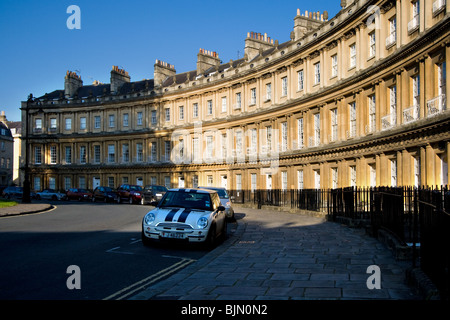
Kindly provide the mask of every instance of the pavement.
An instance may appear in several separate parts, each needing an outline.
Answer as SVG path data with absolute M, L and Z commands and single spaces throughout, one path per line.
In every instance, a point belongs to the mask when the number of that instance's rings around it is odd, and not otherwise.
M 25 204 L 21 203 L 19 203 L 16 205 L 11 207 L 1 208 L 0 209 L 0 217 L 5 216 L 13 216 L 20 215 L 37 213 L 46 211 L 51 209 L 54 207 L 50 204 L 42 203 L 29 203 Z
M 382 243 L 365 233 L 365 229 L 356 229 L 333 222 L 327 222 L 323 217 L 261 209 L 236 207 L 236 223 L 231 226 L 233 234 L 224 242 L 200 259 L 174 274 L 133 296 L 130 300 L 424 300 L 414 289 L 406 284 L 406 270 L 411 266 L 408 262 L 396 260 L 390 250 Z M 367 283 L 375 283 L 380 279 L 380 288 L 369 289 Z M 379 274 L 369 269 L 370 265 L 379 267 Z M 381 279 L 374 277 L 381 274 Z

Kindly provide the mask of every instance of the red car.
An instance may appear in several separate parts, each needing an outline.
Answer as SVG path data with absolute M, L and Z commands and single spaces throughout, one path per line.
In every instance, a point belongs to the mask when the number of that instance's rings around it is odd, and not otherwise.
M 80 200 L 78 201 L 87 200 L 91 200 L 92 198 L 92 192 L 89 191 L 89 190 L 77 188 L 72 188 L 68 190 L 66 194 L 68 200 Z
M 117 203 L 121 203 L 123 199 L 124 200 L 129 203 L 131 204 L 136 203 L 141 203 L 141 199 L 143 191 L 143 187 L 136 185 L 123 184 L 116 190 L 117 192 Z

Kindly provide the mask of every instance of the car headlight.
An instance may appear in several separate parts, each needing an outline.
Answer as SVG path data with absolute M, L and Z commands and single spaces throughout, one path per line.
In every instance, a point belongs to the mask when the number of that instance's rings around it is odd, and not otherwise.
M 199 219 L 197 223 L 198 228 L 203 229 L 207 227 L 208 223 L 208 219 L 206 217 L 203 217 L 199 218 Z
M 151 212 L 150 212 L 146 215 L 145 215 L 144 219 L 144 223 L 148 225 L 153 223 L 155 220 L 155 214 Z

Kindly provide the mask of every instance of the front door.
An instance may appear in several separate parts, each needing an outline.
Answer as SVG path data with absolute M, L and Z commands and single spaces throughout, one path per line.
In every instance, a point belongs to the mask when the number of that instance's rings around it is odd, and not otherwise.
M 227 188 L 227 176 L 225 175 L 221 175 L 221 187 L 225 188 L 226 190 Z
M 96 177 L 94 177 L 93 180 L 93 189 L 94 189 L 100 186 L 100 178 Z
M 178 180 L 178 187 L 180 188 L 184 188 L 185 186 L 185 182 L 184 177 L 179 177 Z
M 271 174 L 267 174 L 266 177 L 266 188 L 267 190 L 271 190 L 272 188 L 272 176 Z

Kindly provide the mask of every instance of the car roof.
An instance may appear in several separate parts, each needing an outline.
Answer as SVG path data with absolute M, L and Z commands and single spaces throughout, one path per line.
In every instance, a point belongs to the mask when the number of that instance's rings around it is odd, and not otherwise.
M 212 194 L 210 193 L 215 193 L 215 191 L 211 190 L 202 189 L 198 189 L 192 188 L 193 189 L 187 188 L 176 188 L 172 189 L 167 190 L 169 191 L 189 192 L 194 193 L 207 193 Z

